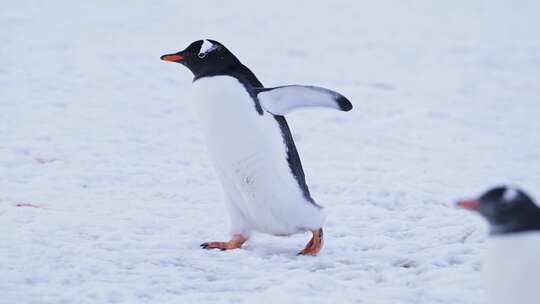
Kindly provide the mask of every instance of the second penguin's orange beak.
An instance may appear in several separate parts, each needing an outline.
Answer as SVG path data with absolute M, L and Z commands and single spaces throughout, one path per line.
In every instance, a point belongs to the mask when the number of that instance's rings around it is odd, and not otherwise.
M 480 204 L 478 201 L 474 200 L 462 200 L 458 202 L 457 203 L 457 207 L 465 209 L 473 210 L 478 209 L 478 208 Z

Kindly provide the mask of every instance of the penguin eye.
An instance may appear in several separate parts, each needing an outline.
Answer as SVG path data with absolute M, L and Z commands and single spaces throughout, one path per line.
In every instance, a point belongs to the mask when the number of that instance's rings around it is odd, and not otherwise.
M 207 53 L 200 53 L 199 52 L 198 57 L 202 59 L 206 57 Z

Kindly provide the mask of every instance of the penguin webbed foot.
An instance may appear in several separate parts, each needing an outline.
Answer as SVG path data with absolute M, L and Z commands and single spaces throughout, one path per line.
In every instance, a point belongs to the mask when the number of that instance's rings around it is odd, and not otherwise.
M 246 242 L 248 238 L 247 238 L 242 235 L 234 235 L 229 242 L 206 242 L 201 244 L 200 247 L 204 249 L 210 250 L 211 249 L 219 249 L 222 251 L 235 249 L 239 248 Z
M 205 242 L 200 245 L 201 248 L 210 250 L 211 249 L 219 249 L 222 251 L 228 250 L 227 249 L 227 243 L 225 242 Z
M 296 255 L 311 255 L 313 256 L 320 252 L 322 248 L 323 244 L 323 229 L 321 228 L 317 230 L 312 230 L 313 236 L 311 239 L 302 251 L 301 251 Z

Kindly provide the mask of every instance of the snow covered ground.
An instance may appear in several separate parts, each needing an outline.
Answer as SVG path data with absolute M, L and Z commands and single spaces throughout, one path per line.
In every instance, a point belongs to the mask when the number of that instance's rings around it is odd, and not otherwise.
M 519 184 L 540 200 L 540 25 L 538 1 L 302 1 L 268 1 L 264 3 L 228 1 L 3 1 L 0 15 L 0 303 L 428 303 L 484 303 L 480 275 L 486 228 L 480 217 L 454 209 L 453 200 L 478 193 L 497 183 Z M 318 257 L 295 257 L 308 239 L 308 234 L 284 238 L 256 235 L 244 249 L 228 252 L 200 250 L 200 242 L 227 239 L 227 225 L 220 189 L 206 155 L 194 108 L 190 102 L 191 74 L 181 66 L 159 61 L 159 55 L 179 50 L 199 38 L 213 38 L 224 43 L 269 86 L 297 83 L 325 86 L 346 94 L 356 107 L 348 113 L 325 110 L 298 112 L 289 118 L 314 198 L 328 209 L 325 247 Z M 40 208 L 16 206 L 30 203 Z

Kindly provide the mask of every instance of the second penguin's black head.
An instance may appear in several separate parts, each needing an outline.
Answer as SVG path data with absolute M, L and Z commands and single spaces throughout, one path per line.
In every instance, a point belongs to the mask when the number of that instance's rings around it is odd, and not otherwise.
M 491 234 L 495 235 L 522 232 L 536 230 L 540 231 L 540 209 L 526 193 L 519 189 L 503 186 L 493 188 L 480 196 L 479 198 L 471 200 L 462 200 L 457 203 L 458 207 L 475 211 L 479 213 L 489 222 Z
M 173 54 L 168 54 L 161 56 L 162 60 L 180 63 L 187 67 L 194 75 L 195 80 L 203 77 L 227 74 L 229 70 L 233 70 L 236 66 L 241 65 L 240 61 L 224 46 L 220 43 L 214 40 L 208 39 L 203 40 L 199 40 L 192 43 L 185 49 Z

